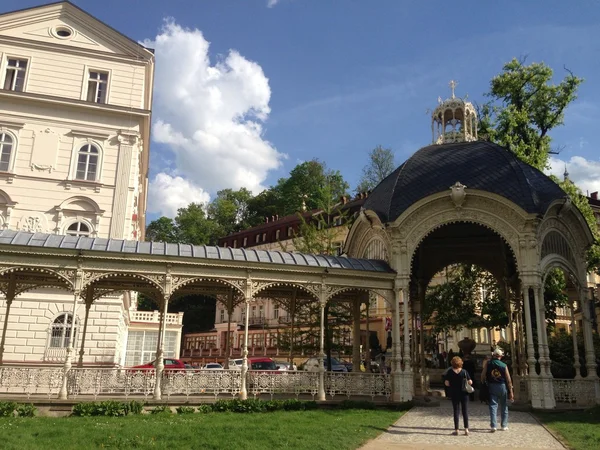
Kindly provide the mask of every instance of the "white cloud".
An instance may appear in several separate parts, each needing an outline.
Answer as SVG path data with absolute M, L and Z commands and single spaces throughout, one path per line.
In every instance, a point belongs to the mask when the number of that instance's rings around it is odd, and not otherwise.
M 189 181 L 177 176 L 174 177 L 165 173 L 159 173 L 150 184 L 148 211 L 158 213 L 161 215 L 169 217 L 175 217 L 179 208 L 185 207 L 192 203 L 207 203 L 211 197 L 201 188 L 196 186 Z
M 562 179 L 565 168 L 565 164 L 570 178 L 584 193 L 600 191 L 600 161 L 588 160 L 580 156 L 573 156 L 567 161 L 556 158 L 550 158 L 550 173 Z
M 267 3 L 267 7 L 270 8 L 274 7 L 275 6 L 279 3 L 280 0 L 268 0 Z
M 270 112 L 269 104 L 271 93 L 268 80 L 258 64 L 248 60 L 233 49 L 212 64 L 208 55 L 210 44 L 199 30 L 184 29 L 172 20 L 166 20 L 163 28 L 154 40 L 145 40 L 144 45 L 155 48 L 156 66 L 154 89 L 154 111 L 153 140 L 168 146 L 173 153 L 175 163 L 174 178 L 164 173 L 156 177 L 152 184 L 170 179 L 175 186 L 180 187 L 186 182 L 204 195 L 225 188 L 238 189 L 243 186 L 254 192 L 259 192 L 269 170 L 277 169 L 283 156 L 263 136 L 263 124 Z M 175 199 L 168 199 L 159 194 L 165 204 L 159 204 L 157 200 L 151 200 L 156 210 L 172 210 L 171 204 L 179 204 L 190 197 L 187 192 L 171 188 L 171 194 L 181 196 Z M 157 188 L 152 186 L 149 193 L 156 195 Z

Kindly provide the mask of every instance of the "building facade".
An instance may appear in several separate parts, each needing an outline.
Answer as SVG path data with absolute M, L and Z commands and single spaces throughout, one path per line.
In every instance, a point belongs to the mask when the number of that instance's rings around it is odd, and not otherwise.
M 154 63 L 154 53 L 68 2 L 57 3 L 8 13 L 0 15 L 0 228 L 63 235 L 144 240 Z M 71 311 L 72 298 L 50 289 L 35 289 L 16 298 L 11 307 L 10 322 L 18 325 L 18 331 L 13 327 L 5 340 L 4 362 L 52 363 L 62 362 L 70 339 L 77 341 L 84 312 L 73 318 Z M 133 320 L 129 313 L 135 306 L 135 294 L 125 293 L 105 296 L 90 307 L 88 327 L 89 351 L 82 357 L 85 364 L 124 364 L 128 330 Z M 0 315 L 5 307 L 0 300 Z

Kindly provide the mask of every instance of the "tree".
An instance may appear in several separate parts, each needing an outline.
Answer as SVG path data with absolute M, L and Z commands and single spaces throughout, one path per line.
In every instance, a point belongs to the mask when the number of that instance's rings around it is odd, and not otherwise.
M 218 237 L 224 236 L 250 227 L 249 214 L 249 204 L 252 197 L 252 193 L 244 187 L 239 190 L 225 189 L 217 192 L 215 199 L 208 204 L 207 211 L 207 216 L 210 220 L 215 221 Z
M 507 148 L 524 161 L 541 170 L 547 169 L 551 147 L 550 131 L 563 124 L 565 110 L 577 97 L 577 89 L 583 80 L 567 70 L 567 75 L 558 85 L 552 84 L 553 70 L 543 63 L 524 64 L 524 60 L 513 59 L 503 66 L 503 71 L 491 80 L 489 93 L 485 94 L 492 100 L 480 108 L 479 135 Z
M 146 233 L 146 240 L 154 242 L 166 242 L 173 243 L 178 242 L 178 231 L 173 219 L 164 216 L 152 222 L 147 226 Z
M 274 188 L 277 192 L 279 201 L 278 210 L 282 216 L 292 214 L 305 209 L 309 210 L 321 208 L 326 204 L 336 202 L 341 196 L 348 195 L 349 186 L 339 171 L 335 171 L 327 168 L 326 164 L 315 159 L 298 165 L 290 172 L 289 178 L 282 178 Z
M 380 144 L 369 152 L 369 163 L 364 166 L 361 178 L 356 189 L 356 193 L 366 192 L 373 189 L 385 178 L 394 171 L 395 167 L 394 158 L 394 154 L 392 150 L 388 148 L 383 148 Z
M 179 242 L 189 244 L 197 245 L 216 244 L 219 234 L 218 232 L 219 228 L 215 221 L 210 219 L 207 215 L 204 205 L 196 203 L 190 203 L 186 208 L 179 208 L 175 221 L 178 232 L 177 234 Z

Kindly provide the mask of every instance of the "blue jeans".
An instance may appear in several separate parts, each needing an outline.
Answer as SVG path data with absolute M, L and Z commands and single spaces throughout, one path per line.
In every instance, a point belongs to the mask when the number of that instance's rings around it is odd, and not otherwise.
M 497 415 L 498 405 L 500 405 L 501 421 L 501 427 L 508 427 L 508 406 L 507 389 L 505 383 L 489 383 L 489 391 L 490 395 L 489 408 L 491 422 L 490 423 L 491 428 L 497 428 Z

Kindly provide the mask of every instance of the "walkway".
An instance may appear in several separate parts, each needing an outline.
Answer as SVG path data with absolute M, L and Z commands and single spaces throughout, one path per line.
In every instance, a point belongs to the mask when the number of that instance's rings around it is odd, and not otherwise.
M 541 449 L 565 450 L 564 446 L 557 440 L 527 412 L 509 411 L 509 430 L 504 432 L 500 430 L 494 434 L 490 434 L 488 406 L 477 402 L 469 403 L 470 436 L 452 436 L 453 426 L 452 406 L 449 400 L 442 399 L 440 407 L 414 407 L 387 430 L 378 437 L 365 445 L 362 450 L 384 450 L 404 449 L 435 450 L 445 448 L 454 444 L 471 449 L 512 448 L 535 450 Z

